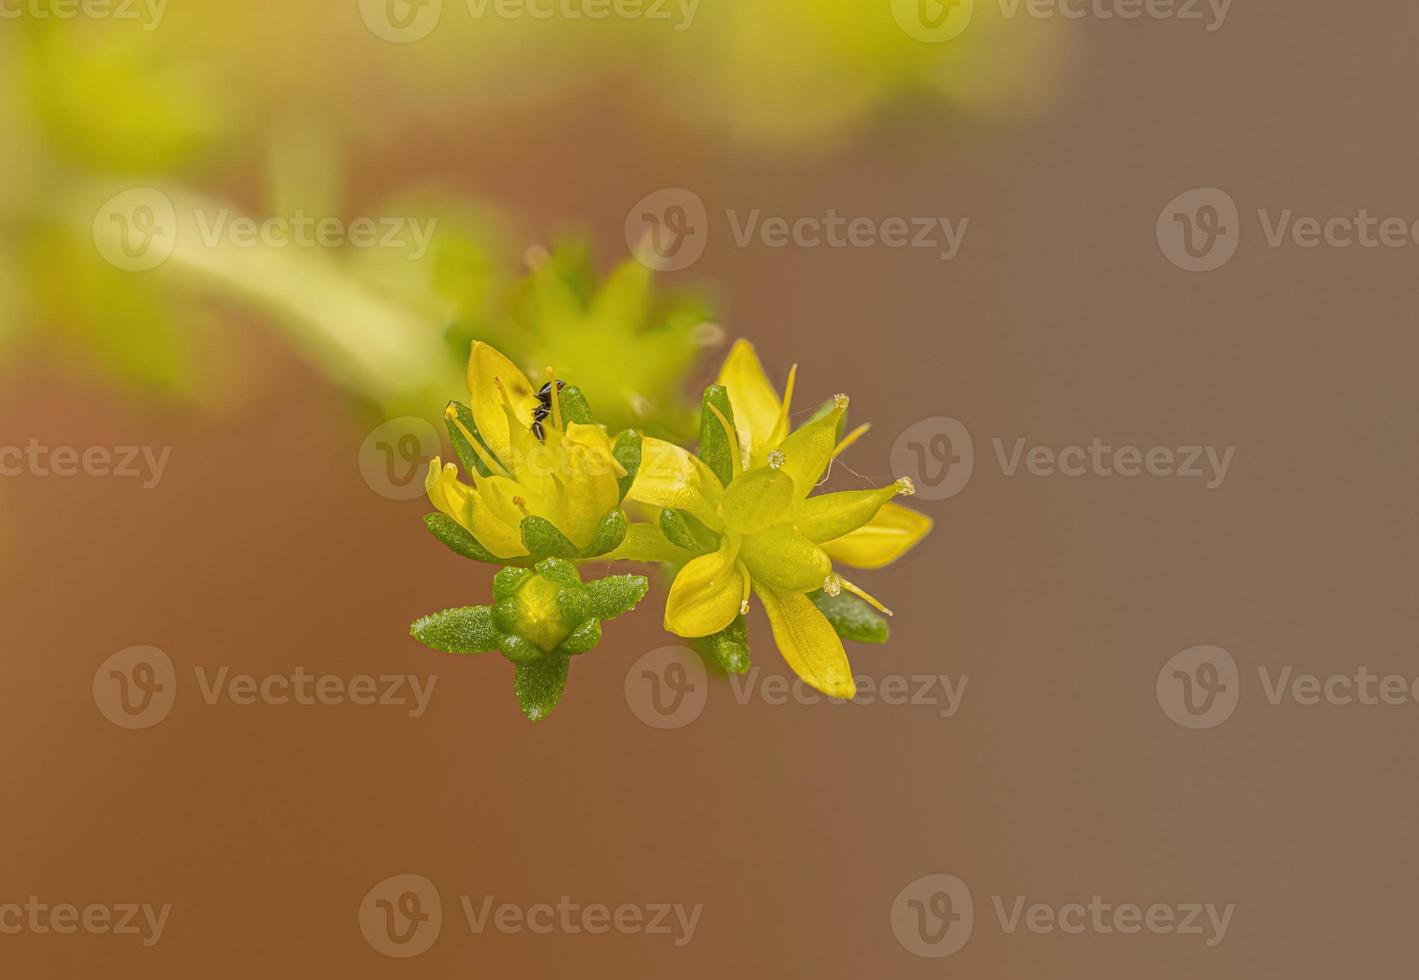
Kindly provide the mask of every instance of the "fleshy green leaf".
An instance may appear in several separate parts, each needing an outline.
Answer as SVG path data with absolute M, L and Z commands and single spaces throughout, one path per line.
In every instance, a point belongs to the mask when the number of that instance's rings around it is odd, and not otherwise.
M 601 640 L 602 632 L 600 621 L 592 617 L 576 628 L 572 633 L 557 649 L 556 654 L 571 656 L 583 654 L 595 648 Z
M 607 514 L 605 518 L 599 523 L 591 544 L 580 555 L 584 558 L 593 558 L 615 550 L 624 542 L 628 531 L 628 524 L 624 512 L 618 508 Z
M 711 660 L 727 673 L 736 674 L 746 674 L 751 667 L 746 621 L 744 616 L 740 615 L 725 630 L 697 642 Z
M 821 590 L 809 593 L 809 597 L 830 622 L 841 637 L 850 641 L 869 644 L 883 644 L 889 639 L 890 629 L 887 619 L 876 612 L 868 603 L 854 595 L 846 592 L 834 597 Z
M 637 475 L 642 459 L 642 434 L 635 430 L 624 430 L 617 436 L 612 449 L 612 455 L 626 471 L 626 475 L 618 481 L 620 498 L 624 500 Z
M 462 556 L 477 561 L 501 565 L 504 561 L 495 557 L 489 552 L 465 529 L 450 517 L 440 513 L 425 515 L 424 521 L 430 532 L 449 549 Z
M 578 556 L 578 548 L 553 524 L 543 517 L 529 516 L 523 519 L 521 526 L 521 534 L 524 545 L 535 558 L 553 557 L 572 559 Z
M 556 595 L 556 605 L 558 611 L 565 622 L 571 624 L 579 624 L 590 618 L 594 618 L 594 611 L 591 596 L 585 588 L 578 586 L 574 588 L 564 588 Z
M 515 691 L 525 716 L 531 721 L 536 722 L 545 718 L 558 704 L 565 689 L 569 668 L 569 656 L 555 653 L 546 655 L 535 661 L 516 664 Z
M 733 454 L 738 453 L 738 446 L 731 446 L 729 437 L 719 419 L 710 409 L 713 405 L 732 425 L 735 421 L 727 390 L 723 385 L 710 385 L 703 394 L 700 428 L 700 440 L 698 454 L 726 487 L 730 483 L 733 475 Z
M 547 580 L 569 587 L 580 587 L 582 583 L 575 566 L 572 562 L 557 558 L 547 558 L 538 562 L 536 566 L 536 572 Z
M 586 588 L 591 600 L 593 614 L 600 620 L 609 620 L 633 609 L 649 591 L 649 580 L 643 575 L 619 575 L 608 577 L 588 583 Z
M 545 655 L 533 644 L 524 638 L 512 635 L 505 635 L 500 638 L 500 648 L 505 657 L 520 667 L 525 664 L 535 663 Z
M 442 652 L 460 654 L 473 654 L 499 649 L 500 637 L 493 623 L 490 606 L 474 606 L 448 610 L 422 618 L 411 626 L 411 635 L 425 646 Z
M 493 586 L 494 599 L 501 600 L 510 599 L 515 595 L 518 589 L 533 572 L 530 568 L 506 567 L 494 575 Z
M 580 389 L 574 386 L 568 385 L 561 390 L 559 399 L 562 416 L 565 423 L 593 424 L 594 418 L 589 403 Z
M 712 553 L 719 550 L 721 537 L 688 511 L 671 508 L 665 508 L 660 515 L 660 528 L 665 537 L 674 545 L 700 555 Z

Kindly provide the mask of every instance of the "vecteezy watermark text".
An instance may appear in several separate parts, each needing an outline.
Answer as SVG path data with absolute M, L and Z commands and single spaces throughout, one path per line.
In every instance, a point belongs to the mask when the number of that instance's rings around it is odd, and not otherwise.
M 767 249 L 907 249 L 935 251 L 941 260 L 952 260 L 959 254 L 970 224 L 969 217 L 954 218 L 936 215 L 875 217 L 843 215 L 831 207 L 820 214 L 781 215 L 765 214 L 761 208 L 723 210 L 725 224 L 736 247 L 746 248 L 756 244 Z M 704 254 L 711 232 L 711 215 L 699 195 L 685 188 L 665 188 L 644 197 L 628 211 L 625 227 L 627 247 L 643 263 L 660 271 L 678 271 L 693 265 Z
M 156 906 L 149 903 L 45 903 L 37 896 L 31 895 L 25 903 L 0 903 L 0 935 L 72 935 L 81 932 L 90 935 L 109 935 L 123 937 L 138 937 L 144 947 L 151 947 L 160 942 L 173 908 L 171 904 Z
M 101 478 L 141 479 L 143 489 L 153 489 L 161 482 L 172 454 L 172 447 L 128 446 L 102 447 L 44 446 L 33 436 L 24 446 L 0 446 L 0 478 L 72 478 L 82 476 Z
M 168 5 L 168 0 L 0 0 L 0 19 L 13 20 L 28 18 L 41 21 L 50 20 L 65 21 L 82 20 L 140 21 L 143 32 L 152 32 L 160 26 Z
M 421 718 L 427 710 L 438 680 L 437 675 L 365 674 L 350 676 L 310 673 L 301 665 L 291 671 L 265 674 L 233 673 L 226 665 L 211 671 L 200 665 L 192 669 L 202 702 L 209 707 L 224 703 L 239 707 L 258 705 L 277 707 L 353 706 L 403 709 L 409 718 Z M 171 659 L 157 647 L 141 646 L 122 650 L 102 662 L 93 677 L 93 696 L 100 713 L 117 726 L 133 730 L 152 728 L 163 721 L 172 711 L 177 691 L 177 671 Z
M 1007 439 L 992 437 L 993 455 L 1002 477 L 1129 479 L 1148 477 L 1198 481 L 1207 490 L 1219 489 L 1227 479 L 1237 448 L 1198 444 L 1164 445 L 1118 444 L 1097 436 L 1084 443 L 1057 446 L 1034 444 L 1024 435 Z M 911 478 L 919 497 L 925 500 L 945 500 L 962 492 L 972 479 L 976 465 L 975 442 L 968 428 L 956 418 L 941 416 L 918 420 L 901 433 L 891 451 L 892 472 Z
M 508 902 L 489 895 L 462 894 L 457 899 L 469 934 L 599 936 L 611 934 L 665 938 L 678 948 L 691 944 L 705 908 L 704 903 L 632 902 L 611 903 L 578 901 L 564 894 L 554 901 Z M 444 915 L 442 895 L 431 880 L 421 875 L 402 874 L 385 879 L 365 894 L 359 909 L 360 928 L 368 944 L 379 953 L 394 958 L 412 958 L 429 950 L 443 931 Z
M 468 15 L 475 21 L 500 20 L 562 21 L 566 22 L 620 20 L 668 23 L 675 32 L 686 31 L 693 23 L 701 0 L 465 0 Z M 412 43 L 429 36 L 442 22 L 445 0 L 359 0 L 360 14 L 367 28 L 378 38 L 394 43 Z
M 991 895 L 993 918 L 1002 935 L 1011 936 L 1023 931 L 1037 935 L 1065 935 L 1127 936 L 1142 935 L 1197 937 L 1209 948 L 1219 946 L 1225 939 L 1236 910 L 1236 904 L 1111 901 L 1096 893 L 1085 900 L 1057 903 L 1031 901 L 1027 895 Z M 893 932 L 903 948 L 922 958 L 942 958 L 959 952 L 972 937 L 978 919 L 971 891 L 959 877 L 934 873 L 916 879 L 901 890 L 892 903 L 890 919 Z

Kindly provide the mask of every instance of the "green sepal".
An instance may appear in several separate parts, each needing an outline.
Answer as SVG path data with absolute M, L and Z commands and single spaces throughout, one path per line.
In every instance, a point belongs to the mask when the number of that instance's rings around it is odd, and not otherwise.
M 446 425 L 452 444 L 459 459 L 466 471 L 485 477 L 493 475 L 458 426 L 445 414 Z M 496 455 L 487 445 L 477 427 L 476 422 L 470 408 L 457 401 L 450 401 L 448 407 L 453 410 L 459 422 L 472 434 L 477 438 L 488 456 L 496 459 Z
M 623 511 L 619 507 L 606 515 L 598 525 L 590 545 L 581 552 L 580 558 L 594 558 L 608 553 L 619 547 L 624 541 L 628 532 L 628 523 Z
M 429 531 L 442 543 L 453 552 L 471 560 L 495 564 L 502 564 L 504 560 L 495 557 L 489 552 L 464 528 L 451 518 L 441 513 L 433 513 L 425 516 L 423 520 Z
M 548 580 L 564 586 L 578 588 L 583 584 L 576 567 L 572 562 L 560 558 L 550 557 L 538 562 L 535 568 L 537 574 Z
M 649 591 L 649 580 L 643 575 L 617 575 L 590 582 L 586 588 L 591 601 L 591 612 L 598 620 L 609 620 L 633 609 Z
M 490 606 L 474 606 L 447 610 L 424 617 L 412 625 L 410 632 L 415 639 L 429 648 L 446 653 L 469 654 L 488 652 L 499 648 L 501 638 L 493 622 Z
M 502 634 L 514 635 L 517 629 L 521 610 L 516 598 L 512 595 L 497 600 L 492 607 L 492 618 L 495 626 Z
M 524 715 L 532 722 L 543 720 L 560 702 L 566 686 L 569 668 L 569 656 L 553 652 L 534 661 L 516 664 L 515 691 Z
M 524 665 L 536 663 L 546 655 L 531 642 L 518 636 L 512 635 L 505 635 L 501 637 L 499 647 L 504 656 L 520 668 Z
M 840 636 L 849 641 L 868 644 L 881 644 L 889 641 L 890 627 L 887 619 L 876 612 L 868 603 L 856 596 L 846 592 L 834 597 L 821 590 L 807 594 L 829 621 Z
M 642 461 L 643 449 L 643 438 L 640 432 L 632 429 L 620 432 L 612 446 L 612 455 L 627 473 L 618 480 L 620 499 L 624 500 L 634 482 Z
M 585 588 L 579 586 L 572 588 L 563 588 L 556 597 L 556 606 L 564 621 L 571 623 L 581 623 L 594 616 L 590 595 Z
M 544 518 L 536 516 L 528 516 L 523 519 L 520 529 L 523 543 L 535 559 L 553 557 L 572 559 L 578 557 L 578 549 L 553 523 Z
M 588 619 L 575 629 L 553 654 L 569 656 L 579 655 L 587 652 L 595 648 L 601 640 L 602 628 L 599 620 L 593 617 Z
M 493 581 L 493 592 L 495 599 L 501 600 L 511 599 L 526 579 L 534 573 L 531 568 L 519 567 L 505 567 L 495 574 Z
M 720 548 L 720 536 L 688 511 L 671 508 L 666 508 L 660 512 L 660 528 L 666 539 L 676 546 L 698 555 L 713 553 Z
M 735 422 L 733 410 L 725 386 L 711 385 L 705 390 L 702 400 L 699 449 L 697 454 L 715 474 L 723 485 L 728 486 L 732 479 L 734 467 L 733 460 L 739 450 L 739 446 L 731 446 L 729 438 L 717 416 L 711 410 L 711 406 L 717 409 L 731 425 Z
M 594 417 L 589 404 L 582 391 L 577 386 L 567 385 L 561 390 L 559 399 L 563 423 L 594 424 Z
M 739 615 L 730 625 L 720 632 L 694 642 L 705 656 L 726 673 L 735 674 L 746 674 L 751 667 L 746 621 L 744 615 Z

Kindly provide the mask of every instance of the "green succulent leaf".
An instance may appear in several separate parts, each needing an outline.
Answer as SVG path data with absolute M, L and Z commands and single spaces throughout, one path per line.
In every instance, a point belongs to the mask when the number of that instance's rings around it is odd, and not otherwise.
M 643 441 L 641 433 L 635 430 L 624 430 L 617 436 L 612 449 L 613 456 L 627 472 L 618 482 L 620 497 L 623 501 L 634 482 L 642 461 Z
M 440 513 L 435 513 L 424 516 L 424 522 L 429 531 L 442 543 L 455 553 L 472 560 L 499 565 L 504 561 L 495 557 L 489 552 L 465 529 L 450 517 Z
M 529 516 L 523 519 L 521 526 L 521 534 L 524 544 L 535 559 L 553 557 L 572 559 L 578 557 L 578 549 L 553 523 L 543 517 Z
M 536 566 L 536 573 L 549 580 L 568 587 L 577 588 L 581 587 L 582 582 L 576 567 L 572 562 L 559 558 L 551 557 L 538 562 Z
M 586 588 L 591 601 L 593 615 L 600 620 L 609 620 L 633 609 L 649 591 L 649 579 L 640 575 L 617 575 L 590 582 Z
M 565 622 L 579 624 L 590 618 L 594 618 L 594 610 L 589 592 L 581 586 L 573 588 L 565 588 L 560 591 L 556 598 L 557 609 Z
M 602 632 L 600 621 L 595 618 L 590 618 L 577 627 L 560 646 L 555 654 L 570 656 L 583 654 L 595 648 L 601 640 Z
M 562 416 L 565 423 L 592 424 L 594 419 L 590 406 L 582 391 L 577 387 L 568 385 L 561 390 L 559 399 Z
M 821 590 L 809 593 L 809 597 L 830 622 L 841 637 L 849 641 L 870 644 L 883 644 L 889 639 L 890 629 L 887 619 L 876 612 L 868 603 L 856 596 L 846 592 L 834 597 Z
M 505 635 L 501 637 L 499 647 L 504 656 L 518 666 L 535 663 L 545 656 L 542 651 L 529 641 L 514 635 Z
M 496 600 L 506 600 L 512 598 L 527 578 L 534 574 L 531 568 L 517 567 L 505 567 L 494 576 L 493 585 L 493 592 Z
M 671 508 L 665 508 L 660 515 L 660 527 L 667 540 L 678 547 L 685 549 L 697 555 L 709 554 L 719 550 L 721 537 L 688 511 Z
M 592 558 L 609 553 L 619 547 L 624 541 L 628 532 L 628 523 L 623 511 L 617 508 L 606 515 L 597 527 L 592 543 L 580 555 L 584 558 Z
M 531 722 L 542 721 L 559 703 L 566 687 L 569 668 L 569 656 L 553 652 L 533 661 L 516 664 L 515 691 L 523 712 Z
M 426 647 L 446 653 L 469 654 L 488 652 L 500 648 L 501 637 L 494 625 L 490 606 L 474 606 L 448 610 L 425 617 L 412 624 L 411 635 Z
M 453 419 L 446 416 L 446 424 L 454 450 L 466 471 L 485 477 L 493 475 Z M 495 458 L 495 454 L 483 442 L 470 408 L 456 401 L 451 401 L 448 407 L 453 410 L 459 423 L 480 441 L 480 446 L 487 451 L 488 456 Z
M 740 615 L 723 631 L 698 641 L 702 651 L 714 663 L 727 673 L 736 674 L 747 673 L 751 665 L 745 616 Z
M 730 483 L 733 475 L 733 460 L 740 447 L 730 445 L 729 437 L 719 419 L 711 409 L 712 405 L 732 424 L 735 420 L 726 387 L 719 385 L 710 385 L 703 394 L 700 427 L 700 440 L 698 454 L 726 487 Z

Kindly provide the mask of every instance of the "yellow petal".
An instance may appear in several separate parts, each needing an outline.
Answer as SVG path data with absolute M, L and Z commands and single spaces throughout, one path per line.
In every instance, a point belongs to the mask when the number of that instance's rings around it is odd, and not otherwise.
M 610 511 L 618 507 L 620 500 L 617 470 L 624 476 L 624 471 L 611 454 L 608 437 L 599 426 L 571 423 L 566 430 L 559 449 L 562 459 L 559 477 L 563 496 L 560 509 L 564 517 L 558 528 L 578 547 L 584 548 L 591 544 L 598 526 Z
M 734 423 L 739 435 L 742 455 L 756 462 L 771 449 L 770 441 L 780 417 L 781 403 L 778 394 L 766 376 L 753 345 L 741 339 L 734 344 L 720 371 L 718 383 L 726 388 L 734 415 Z
M 687 510 L 716 531 L 722 528 L 718 510 L 723 491 L 718 479 L 705 463 L 682 448 L 658 439 L 646 437 L 642 445 L 642 461 L 634 482 L 628 494 L 629 499 L 656 507 Z
M 873 569 L 888 565 L 899 558 L 923 539 L 934 525 L 930 518 L 894 503 L 887 503 L 865 526 L 824 544 L 823 548 L 835 561 L 858 568 Z
M 735 534 L 755 534 L 776 523 L 785 513 L 793 502 L 795 486 L 791 478 L 780 471 L 769 467 L 761 467 L 742 474 L 735 478 L 725 490 L 721 504 L 721 512 L 726 528 Z
M 798 500 L 806 498 L 821 479 L 826 468 L 832 460 L 838 440 L 838 428 L 849 401 L 844 394 L 835 397 L 836 404 L 831 411 L 794 431 L 777 449 L 783 454 L 782 469 L 794 480 Z
M 480 434 L 490 449 L 505 461 L 512 451 L 509 422 L 503 411 L 503 395 L 498 386 L 500 380 L 514 412 L 530 424 L 537 401 L 535 391 L 524 373 L 494 348 L 480 341 L 474 343 L 468 367 L 468 384 L 471 402 L 470 407 Z
M 800 505 L 795 515 L 795 523 L 801 533 L 812 541 L 820 543 L 841 537 L 869 523 L 885 504 L 898 494 L 906 492 L 908 484 L 899 482 L 877 490 L 848 491 L 818 495 L 809 498 Z
M 719 551 L 699 557 L 685 565 L 676 576 L 667 599 L 664 625 L 668 631 L 682 637 L 691 638 L 708 636 L 727 628 L 739 614 L 745 590 L 745 574 L 737 559 L 738 541 L 726 536 Z
M 831 560 L 824 550 L 787 525 L 777 525 L 759 533 L 745 537 L 742 548 L 742 559 L 756 582 L 762 582 L 773 588 L 783 591 L 807 592 L 822 588 L 832 569 Z
M 458 480 L 456 467 L 452 464 L 444 465 L 436 457 L 431 465 L 426 484 L 430 500 L 439 511 L 452 518 L 477 539 L 482 546 L 497 558 L 513 558 L 527 554 L 517 526 L 510 526 L 487 505 L 481 480 L 477 491 Z
M 830 697 L 848 699 L 855 697 L 856 689 L 849 662 L 840 637 L 826 618 L 806 595 L 794 592 L 782 593 L 755 582 L 755 590 L 764 604 L 779 651 L 792 670 L 806 683 Z
M 534 513 L 538 512 L 529 505 L 524 487 L 506 477 L 481 477 L 477 482 L 478 496 L 474 509 L 476 526 L 470 529 L 483 545 L 497 557 L 513 557 L 528 554 L 521 536 L 521 522 L 525 514 L 515 501 L 520 500 Z M 542 513 L 538 515 L 554 519 L 554 514 Z
M 657 524 L 643 523 L 630 523 L 626 538 L 619 547 L 599 560 L 605 561 L 668 562 L 679 564 L 690 561 L 695 557 L 693 553 L 672 544 L 664 535 Z

